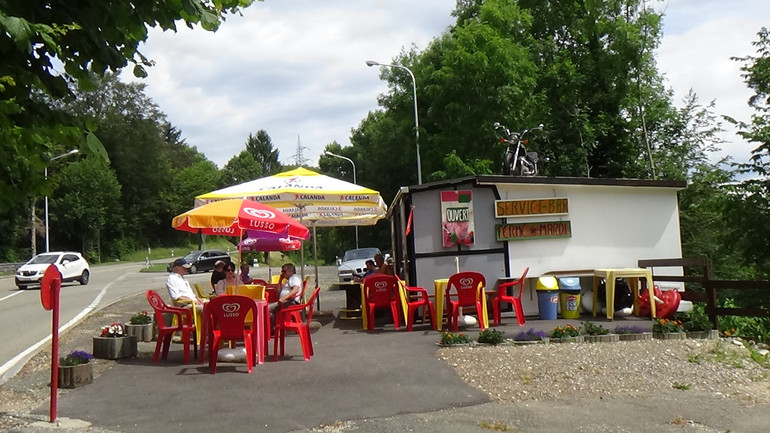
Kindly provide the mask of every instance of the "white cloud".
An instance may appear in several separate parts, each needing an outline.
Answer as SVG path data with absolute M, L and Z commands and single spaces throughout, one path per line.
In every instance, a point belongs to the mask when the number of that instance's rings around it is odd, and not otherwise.
M 142 52 L 157 63 L 146 80 L 147 91 L 188 142 L 220 166 L 242 150 L 248 135 L 262 128 L 269 133 L 283 163 L 293 163 L 299 135 L 306 159 L 313 165 L 325 146 L 332 141 L 349 146 L 350 129 L 356 127 L 369 111 L 377 108 L 376 97 L 387 89 L 377 69 L 365 67 L 365 60 L 389 62 L 412 43 L 422 50 L 455 20 L 450 16 L 456 0 L 325 0 L 266 0 L 247 8 L 242 16 L 230 16 L 216 33 L 181 26 L 177 33 L 153 30 Z M 761 26 L 770 22 L 770 10 L 763 0 L 668 0 L 654 4 L 664 10 L 664 36 L 658 54 L 659 69 L 665 74 L 679 102 L 691 87 L 696 91 L 704 104 L 713 99 L 717 100 L 717 112 L 745 120 L 752 112 L 745 106 L 749 93 L 740 77 L 739 64 L 728 58 L 755 53 L 751 44 Z M 740 142 L 731 133 L 726 151 L 743 161 L 748 155 L 749 145 Z

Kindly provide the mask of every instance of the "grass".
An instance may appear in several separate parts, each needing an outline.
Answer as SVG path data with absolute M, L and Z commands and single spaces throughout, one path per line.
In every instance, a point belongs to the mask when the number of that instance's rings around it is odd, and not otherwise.
M 683 390 L 687 390 L 691 389 L 691 385 L 677 382 L 673 382 L 671 386 L 675 389 Z

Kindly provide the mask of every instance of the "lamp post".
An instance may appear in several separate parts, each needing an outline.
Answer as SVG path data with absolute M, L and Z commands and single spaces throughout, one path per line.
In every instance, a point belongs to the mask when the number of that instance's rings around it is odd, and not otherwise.
M 372 60 L 366 61 L 366 65 L 370 67 L 375 66 L 379 66 L 402 69 L 408 72 L 412 80 L 413 88 L 414 113 L 415 121 L 415 131 L 416 153 L 417 166 L 418 184 L 422 184 L 421 163 L 419 140 L 419 127 L 418 112 L 416 88 L 416 81 L 413 72 L 408 68 L 404 66 L 391 64 L 382 64 Z
M 48 196 L 46 193 L 45 198 L 45 211 L 45 252 L 49 252 L 49 221 L 48 200 Z M 49 160 L 49 162 L 71 155 L 78 153 L 80 151 L 77 149 L 73 149 L 65 153 L 54 157 Z M 47 165 L 44 170 L 44 175 L 46 182 L 48 178 L 47 171 Z
M 357 185 L 356 174 L 356 169 L 355 164 L 353 160 L 347 157 L 326 151 L 323 153 L 328 156 L 336 157 L 347 161 L 351 163 L 353 167 L 353 183 Z M 359 242 L 358 227 L 356 224 L 355 229 L 355 235 L 356 249 L 360 248 L 359 247 Z

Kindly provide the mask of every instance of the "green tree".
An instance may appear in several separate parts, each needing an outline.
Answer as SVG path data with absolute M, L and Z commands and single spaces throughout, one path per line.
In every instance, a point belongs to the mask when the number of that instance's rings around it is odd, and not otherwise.
M 767 175 L 770 171 L 770 31 L 763 27 L 758 33 L 758 40 L 753 43 L 757 51 L 757 56 L 747 56 L 733 59 L 744 63 L 741 68 L 745 82 L 754 93 L 748 102 L 755 111 L 749 122 L 739 121 L 731 118 L 727 119 L 739 127 L 739 135 L 747 141 L 755 145 L 748 162 L 739 164 L 739 168 L 742 173 L 750 176 L 741 183 L 740 194 L 740 207 L 733 209 L 737 223 L 746 230 L 742 233 L 744 260 L 748 263 L 755 264 L 760 277 L 767 278 L 770 273 L 770 227 L 767 223 L 770 219 L 770 179 Z
M 273 148 L 272 140 L 265 130 L 260 129 L 256 135 L 249 134 L 246 144 L 246 149 L 261 168 L 261 173 L 266 176 L 278 173 L 281 169 L 281 165 L 279 161 L 279 151 Z
M 97 153 L 101 150 L 96 137 L 86 133 L 90 128 L 72 116 L 52 108 L 40 93 L 54 99 L 70 98 L 75 84 L 82 89 L 93 89 L 93 77 L 103 76 L 107 71 L 116 72 L 131 64 L 135 75 L 141 77 L 147 74 L 145 68 L 153 63 L 138 51 L 139 44 L 147 39 L 149 26 L 157 26 L 165 30 L 175 30 L 178 22 L 191 26 L 198 24 L 208 31 L 215 31 L 228 13 L 236 13 L 251 4 L 254 0 L 194 0 L 163 2 L 132 2 L 95 0 L 34 2 L 13 0 L 0 2 L 0 82 L 0 158 L 9 165 L 0 172 L 0 209 L 7 209 L 9 204 L 25 201 L 27 197 L 40 196 L 45 186 L 42 173 L 55 145 L 70 148 L 74 146 Z
M 253 156 L 248 150 L 244 150 L 239 154 L 230 159 L 222 169 L 220 175 L 220 187 L 225 187 L 239 184 L 248 181 L 260 178 L 263 174 L 261 165 L 255 160 Z
M 91 157 L 65 166 L 55 180 L 59 185 L 49 203 L 50 224 L 52 237 L 50 241 L 52 249 L 59 249 L 66 245 L 76 245 L 91 261 L 100 262 L 103 257 L 117 257 L 130 251 L 121 251 L 120 247 L 124 233 L 123 214 L 121 200 L 121 186 L 114 171 L 101 159 Z M 104 243 L 107 247 L 106 251 L 102 251 L 102 238 L 109 241 Z

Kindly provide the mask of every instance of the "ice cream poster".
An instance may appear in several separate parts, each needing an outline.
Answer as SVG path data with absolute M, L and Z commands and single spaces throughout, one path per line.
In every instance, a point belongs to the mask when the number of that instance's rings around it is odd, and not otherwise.
M 460 191 L 442 191 L 441 196 L 442 226 L 443 247 L 451 247 L 455 245 L 464 245 L 469 246 L 474 244 L 474 223 L 473 214 L 472 191 L 468 190 Z

